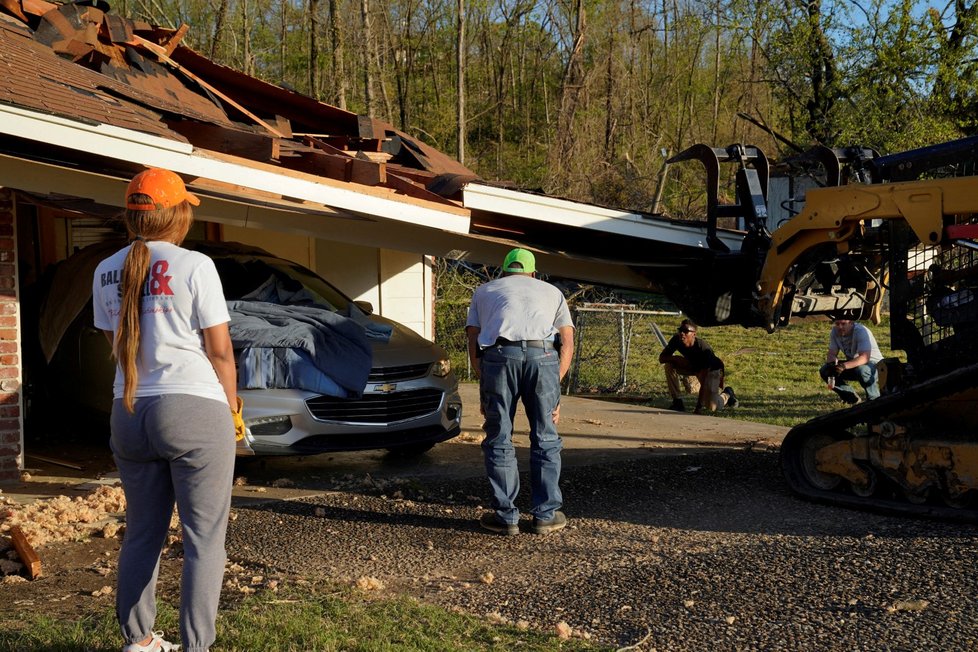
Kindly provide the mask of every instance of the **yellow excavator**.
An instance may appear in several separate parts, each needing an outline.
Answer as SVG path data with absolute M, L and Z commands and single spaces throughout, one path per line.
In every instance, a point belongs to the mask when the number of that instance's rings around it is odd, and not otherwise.
M 840 505 L 978 522 L 978 168 L 978 137 L 881 157 L 866 149 L 831 150 L 822 147 L 807 156 L 822 163 L 821 187 L 807 190 L 801 211 L 768 231 L 767 162 L 755 149 L 735 146 L 721 150 L 696 145 L 672 160 L 698 159 L 707 165 L 710 189 L 714 188 L 716 160 L 738 162 L 736 209 L 711 201 L 708 230 L 715 235 L 718 217 L 736 215 L 747 235 L 739 252 L 718 252 L 717 259 L 730 258 L 723 265 L 752 280 L 754 286 L 734 285 L 692 307 L 704 323 L 740 323 L 773 331 L 788 324 L 791 318 L 818 315 L 877 321 L 887 301 L 891 328 L 891 349 L 906 352 L 906 361 L 887 358 L 881 398 L 817 417 L 790 430 L 781 447 L 782 468 L 790 487 L 804 497 Z

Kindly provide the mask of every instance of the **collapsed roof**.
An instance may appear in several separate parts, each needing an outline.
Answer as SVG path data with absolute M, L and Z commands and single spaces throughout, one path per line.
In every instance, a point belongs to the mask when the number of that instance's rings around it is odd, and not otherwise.
M 101 122 L 190 144 L 196 147 L 347 182 L 352 181 L 387 187 L 397 192 L 443 203 L 476 175 L 456 161 L 386 123 L 331 106 L 214 63 L 180 44 L 188 28 L 173 30 L 159 28 L 103 11 L 104 3 L 84 2 L 60 5 L 38 0 L 0 0 L 0 22 L 0 47 L 12 73 L 0 89 L 0 101 L 92 123 Z M 64 66 L 66 58 L 77 66 Z
M 90 212 L 119 205 L 127 179 L 146 166 L 166 167 L 180 173 L 203 202 L 197 212 L 202 219 L 241 226 L 298 232 L 333 240 L 495 263 L 515 243 L 538 249 L 542 268 L 558 275 L 625 287 L 649 289 L 649 268 L 687 270 L 712 252 L 701 227 L 677 224 L 645 214 L 610 209 L 492 186 L 454 159 L 385 122 L 334 107 L 215 63 L 181 44 L 189 28 L 166 29 L 112 14 L 102 0 L 57 4 L 39 0 L 0 0 L 0 130 L 0 184 L 54 201 L 89 202 Z M 719 233 L 728 251 L 739 248 L 742 234 Z

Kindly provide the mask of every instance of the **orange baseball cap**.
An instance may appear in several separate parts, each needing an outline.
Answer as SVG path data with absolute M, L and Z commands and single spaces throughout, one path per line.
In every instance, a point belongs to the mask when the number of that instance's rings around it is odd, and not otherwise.
M 133 210 L 159 210 L 175 206 L 185 201 L 196 207 L 200 204 L 199 198 L 188 192 L 183 181 L 178 175 L 171 171 L 159 168 L 151 168 L 136 175 L 129 184 L 126 195 L 127 200 L 126 207 Z M 154 200 L 152 204 L 130 202 L 129 197 L 135 194 L 145 194 Z

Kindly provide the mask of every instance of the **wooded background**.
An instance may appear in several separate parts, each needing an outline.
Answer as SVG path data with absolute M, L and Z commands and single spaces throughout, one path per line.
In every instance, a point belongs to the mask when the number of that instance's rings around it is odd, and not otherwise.
M 651 211 L 664 158 L 700 141 L 716 147 L 738 142 L 760 146 L 772 159 L 818 143 L 834 147 L 861 145 L 887 153 L 968 135 L 976 132 L 976 42 L 978 1 L 956 0 L 935 8 L 908 1 L 762 0 L 268 0 L 118 0 L 117 12 L 165 26 L 191 25 L 185 44 L 218 62 L 355 112 L 376 116 L 460 159 L 483 177 L 575 199 Z M 662 207 L 678 218 L 699 206 L 703 171 L 673 167 Z

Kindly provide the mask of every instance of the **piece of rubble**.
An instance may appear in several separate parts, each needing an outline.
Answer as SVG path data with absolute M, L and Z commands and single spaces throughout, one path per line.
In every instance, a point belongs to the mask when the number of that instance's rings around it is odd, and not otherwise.
M 376 578 L 368 576 L 362 576 L 356 580 L 357 587 L 365 591 L 381 590 L 385 588 L 383 583 Z
M 20 526 L 14 524 L 10 529 L 10 534 L 11 540 L 24 567 L 29 579 L 33 580 L 41 575 L 41 562 L 39 557 L 33 547 L 28 540 Z

